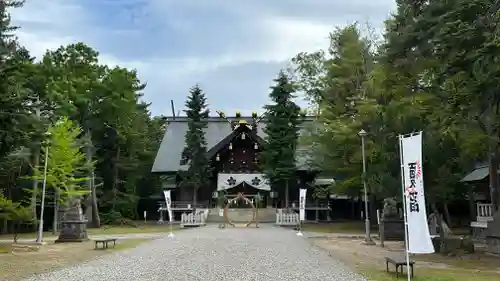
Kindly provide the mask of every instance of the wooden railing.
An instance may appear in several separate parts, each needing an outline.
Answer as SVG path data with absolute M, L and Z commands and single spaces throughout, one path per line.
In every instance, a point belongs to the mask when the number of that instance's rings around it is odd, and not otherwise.
M 290 213 L 281 212 L 277 212 L 276 215 L 276 225 L 281 226 L 295 226 L 299 225 L 299 214 L 294 212 Z
M 206 216 L 204 212 L 197 212 L 196 214 L 192 213 L 187 213 L 189 214 L 183 213 L 181 216 L 181 224 L 180 222 L 181 227 L 191 227 L 204 226 L 206 223 Z
M 478 203 L 476 204 L 477 212 L 477 221 L 487 221 L 492 220 L 493 214 L 493 205 L 490 203 Z

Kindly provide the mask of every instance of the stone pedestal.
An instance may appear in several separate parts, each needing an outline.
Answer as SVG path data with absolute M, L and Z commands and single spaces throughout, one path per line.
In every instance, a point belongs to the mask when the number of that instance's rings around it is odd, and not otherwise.
M 491 236 L 487 236 L 486 239 L 487 251 L 490 253 L 496 254 L 500 255 L 500 237 Z
M 88 240 L 87 227 L 87 221 L 83 216 L 81 207 L 79 199 L 73 199 L 69 207 L 65 210 L 63 218 L 61 222 L 61 230 L 58 238 L 54 243 L 77 242 L 82 242 Z
M 77 242 L 83 242 L 88 240 L 87 227 L 86 225 L 87 221 L 84 220 L 80 221 L 65 221 L 61 223 L 61 230 L 58 239 L 54 243 Z
M 404 241 L 405 237 L 405 229 L 404 220 L 398 219 L 384 219 L 383 228 L 384 226 L 383 234 L 385 242 L 386 241 Z
M 485 232 L 486 240 L 486 244 L 487 246 L 486 251 L 495 254 L 500 254 L 500 209 L 494 214 L 492 222 L 488 222 L 487 228 Z

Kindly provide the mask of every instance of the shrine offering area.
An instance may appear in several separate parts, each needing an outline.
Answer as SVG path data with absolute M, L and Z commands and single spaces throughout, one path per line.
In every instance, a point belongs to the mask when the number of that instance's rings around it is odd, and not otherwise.
M 294 231 L 266 225 L 258 229 L 254 228 L 235 228 L 219 229 L 214 225 L 206 227 L 191 229 L 180 232 L 173 238 L 163 237 L 129 250 L 115 253 L 78 265 L 42 275 L 25 281 L 71 281 L 75 280 L 97 281 L 108 280 L 112 281 L 125 280 L 143 281 L 192 280 L 235 280 L 314 281 L 318 280 L 345 281 L 362 281 L 367 280 L 333 259 L 324 251 L 312 246 L 309 240 L 304 237 L 297 237 Z

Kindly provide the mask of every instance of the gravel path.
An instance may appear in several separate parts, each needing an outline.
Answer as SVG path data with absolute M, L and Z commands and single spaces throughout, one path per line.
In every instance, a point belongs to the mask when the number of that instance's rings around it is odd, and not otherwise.
M 264 225 L 259 228 L 237 228 L 219 229 L 215 226 L 210 226 L 177 232 L 175 238 L 162 237 L 136 248 L 114 253 L 89 262 L 26 280 L 31 281 L 39 280 L 48 281 L 116 281 L 120 280 L 133 281 L 179 281 L 183 280 L 192 281 L 200 280 L 213 281 L 223 280 L 240 281 L 313 281 L 317 280 L 346 281 L 365 281 L 367 280 L 354 273 L 319 249 L 312 247 L 307 238 L 296 236 L 294 231 Z

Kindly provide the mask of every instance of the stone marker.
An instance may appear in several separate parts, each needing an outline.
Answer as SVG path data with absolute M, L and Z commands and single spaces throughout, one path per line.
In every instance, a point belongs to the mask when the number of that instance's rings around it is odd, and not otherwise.
M 88 240 L 88 236 L 86 226 L 87 221 L 82 214 L 81 201 L 79 197 L 70 200 L 68 208 L 65 210 L 63 218 L 61 222 L 61 230 L 58 238 L 54 243 L 77 242 L 82 242 Z

